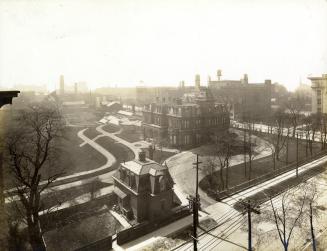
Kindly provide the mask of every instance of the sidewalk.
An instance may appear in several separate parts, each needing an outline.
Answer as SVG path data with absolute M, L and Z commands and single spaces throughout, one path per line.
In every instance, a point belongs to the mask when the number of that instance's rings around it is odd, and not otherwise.
M 141 150 L 141 148 L 134 145 L 136 144 L 132 143 L 131 143 L 115 135 L 117 133 L 111 133 L 107 132 L 102 128 L 106 125 L 101 125 L 97 127 L 96 126 L 96 130 L 102 134 L 109 137 L 114 140 L 124 145 L 132 150 L 134 154 L 135 158 L 137 158 L 139 153 Z

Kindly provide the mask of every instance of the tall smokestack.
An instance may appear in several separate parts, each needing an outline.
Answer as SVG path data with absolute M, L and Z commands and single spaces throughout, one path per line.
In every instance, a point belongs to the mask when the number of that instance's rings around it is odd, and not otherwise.
M 78 93 L 78 85 L 76 82 L 74 85 L 74 92 L 76 96 Z
M 219 82 L 221 80 L 222 72 L 219 68 L 217 71 L 217 78 Z
M 63 95 L 64 93 L 64 77 L 62 74 L 60 77 L 60 95 Z
M 198 73 L 195 77 L 195 86 L 196 88 L 200 88 L 200 76 Z

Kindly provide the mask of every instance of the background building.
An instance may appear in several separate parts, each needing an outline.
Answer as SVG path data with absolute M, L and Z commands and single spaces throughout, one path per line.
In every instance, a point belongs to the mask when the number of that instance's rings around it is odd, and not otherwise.
M 307 78 L 311 80 L 312 84 L 311 86 L 313 91 L 312 94 L 312 112 L 315 113 L 327 113 L 327 74 L 324 74 L 320 77 L 309 77 Z
M 220 69 L 217 72 L 217 80 L 212 80 L 209 78 L 208 82 L 208 86 L 212 92 L 214 96 L 217 101 L 228 105 L 232 114 L 235 119 L 239 119 L 244 120 L 248 118 L 259 120 L 264 120 L 267 114 L 270 114 L 271 110 L 271 95 L 272 89 L 271 80 L 265 80 L 264 83 L 249 83 L 247 74 L 244 74 L 243 78 L 239 80 L 222 80 L 221 78 L 222 74 Z

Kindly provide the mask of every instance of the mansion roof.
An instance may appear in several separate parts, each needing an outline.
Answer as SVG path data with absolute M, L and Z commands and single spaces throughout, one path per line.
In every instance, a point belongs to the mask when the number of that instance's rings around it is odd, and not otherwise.
M 167 167 L 163 166 L 152 160 L 146 158 L 145 161 L 141 161 L 137 159 L 123 163 L 120 165 L 122 166 L 128 170 L 132 172 L 137 175 L 141 176 L 142 175 L 149 174 L 153 176 L 156 176 L 163 175 Z

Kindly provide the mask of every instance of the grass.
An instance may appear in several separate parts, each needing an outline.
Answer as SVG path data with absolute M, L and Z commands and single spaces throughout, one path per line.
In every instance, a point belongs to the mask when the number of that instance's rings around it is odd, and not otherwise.
M 63 173 L 62 177 L 64 176 L 84 171 L 87 171 L 98 168 L 106 163 L 106 158 L 92 147 L 86 143 L 83 147 L 78 146 L 83 142 L 77 135 L 77 132 L 81 129 L 70 127 L 66 127 L 64 133 L 64 138 L 57 141 L 56 146 L 58 149 L 58 157 L 52 160 L 53 164 L 50 166 L 43 169 L 41 173 L 42 175 L 41 179 L 46 179 L 49 175 L 59 173 Z M 12 176 L 9 172 L 9 168 L 6 168 L 4 183 L 6 189 L 14 187 Z
M 252 161 L 252 167 L 251 178 L 253 179 L 272 172 L 274 169 L 274 165 L 273 160 L 271 156 L 266 157 L 262 158 Z M 244 163 L 237 165 L 229 167 L 229 175 L 228 184 L 230 188 L 243 183 L 249 180 L 249 177 L 245 175 Z M 221 186 L 219 176 L 221 171 L 215 171 L 212 175 L 208 175 L 200 181 L 199 186 L 200 184 L 201 189 L 210 193 L 210 191 L 218 191 Z M 288 164 L 296 163 L 296 139 L 290 139 L 289 146 L 289 151 Z M 301 140 L 299 143 L 299 161 L 305 160 L 306 158 L 305 142 Z M 286 166 L 286 151 L 284 150 L 280 155 L 280 160 L 276 160 L 276 169 Z M 314 154 L 320 152 L 320 143 L 314 143 L 313 149 Z M 226 171 L 224 168 L 223 175 L 225 180 Z M 265 136 L 267 140 L 271 135 Z M 247 169 L 249 169 L 249 163 L 247 163 Z
M 103 129 L 104 130 L 110 133 L 114 133 L 119 131 L 120 129 L 120 127 L 116 125 L 110 124 L 108 124 L 104 126 Z
M 137 128 L 133 130 L 125 130 L 125 129 L 119 134 L 117 134 L 117 136 L 131 143 L 132 143 L 143 140 L 143 133 L 141 129 L 142 128 Z
M 93 208 L 85 212 L 80 212 L 75 215 L 61 225 L 58 225 L 58 227 L 49 231 L 44 234 L 44 236 L 47 246 L 47 250 L 51 251 L 64 250 L 70 251 L 84 246 L 96 241 L 100 240 L 116 233 L 116 231 L 120 230 L 122 227 L 118 221 L 113 217 L 109 211 L 108 207 L 104 206 L 105 207 L 99 207 Z
M 134 154 L 130 149 L 125 146 L 121 144 L 116 142 L 110 138 L 106 137 L 102 137 L 96 140 L 96 142 L 100 144 L 102 146 L 108 151 L 115 156 L 116 160 L 116 164 L 111 167 L 110 169 L 112 170 L 116 169 L 121 162 L 128 161 L 134 159 Z
M 93 128 L 88 128 L 88 129 L 84 131 L 84 135 L 89 138 L 92 139 L 93 139 L 97 136 L 102 134 L 100 133 L 99 132 L 94 129 L 96 128 L 91 127 Z
M 79 146 L 82 141 L 77 135 L 79 129 L 67 128 L 65 134 L 67 140 L 62 140 L 60 146 L 61 144 L 61 153 L 59 159 L 59 165 L 64 171 L 66 175 L 78 172 L 90 170 L 100 167 L 106 163 L 106 158 L 100 153 L 94 149 L 94 148 L 87 144 L 81 147 Z

